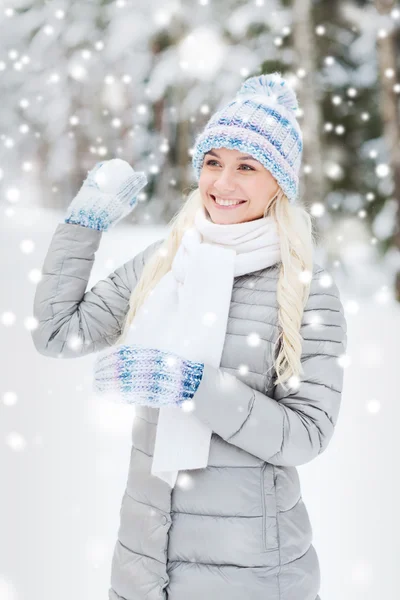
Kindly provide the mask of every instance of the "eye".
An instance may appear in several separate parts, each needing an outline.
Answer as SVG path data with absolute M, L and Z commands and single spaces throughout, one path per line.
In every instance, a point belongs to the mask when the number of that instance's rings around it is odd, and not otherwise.
M 250 171 L 254 171 L 255 169 L 246 164 L 243 163 L 239 166 L 242 166 L 247 167 Z M 211 159 L 206 162 L 207 165 L 211 165 L 211 163 L 217 163 L 217 161 L 212 159 Z

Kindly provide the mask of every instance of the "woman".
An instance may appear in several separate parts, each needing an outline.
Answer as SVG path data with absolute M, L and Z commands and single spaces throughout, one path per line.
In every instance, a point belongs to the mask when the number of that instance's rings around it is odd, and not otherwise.
M 95 391 L 135 405 L 131 462 L 120 514 L 121 522 L 112 563 L 110 600 L 166 599 L 175 600 L 319 600 L 320 572 L 307 511 L 303 502 L 296 466 L 310 462 L 326 449 L 338 418 L 343 380 L 340 358 L 346 351 L 346 323 L 337 287 L 324 269 L 313 263 L 313 246 L 310 217 L 297 201 L 303 138 L 294 113 L 298 107 L 295 94 L 278 72 L 246 80 L 234 100 L 213 115 L 194 145 L 193 164 L 199 183 L 173 220 L 171 231 L 85 293 L 100 235 L 136 206 L 136 196 L 147 180 L 118 159 L 98 164 L 90 173 L 52 239 L 35 297 L 34 312 L 39 325 L 32 333 L 36 348 L 45 355 L 70 357 L 104 350 L 95 361 Z

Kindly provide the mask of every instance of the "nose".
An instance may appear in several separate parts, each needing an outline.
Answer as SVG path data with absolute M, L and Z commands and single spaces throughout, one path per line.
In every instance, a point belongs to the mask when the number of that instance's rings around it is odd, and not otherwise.
M 215 189 L 224 194 L 225 194 L 235 191 L 235 185 L 233 179 L 234 179 L 231 174 L 229 174 L 228 170 L 222 170 L 220 174 L 215 177 L 214 185 Z

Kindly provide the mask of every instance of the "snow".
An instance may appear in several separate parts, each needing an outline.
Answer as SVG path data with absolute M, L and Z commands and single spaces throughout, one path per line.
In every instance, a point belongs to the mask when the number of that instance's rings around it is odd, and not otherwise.
M 57 360 L 38 354 L 31 339 L 34 288 L 54 231 L 82 179 L 96 162 L 118 155 L 149 175 L 152 186 L 136 214 L 137 222 L 156 223 L 176 210 L 175 186 L 189 187 L 185 172 L 168 154 L 168 144 L 179 156 L 192 137 L 178 141 L 179 124 L 188 119 L 191 136 L 208 119 L 210 111 L 226 105 L 245 77 L 267 64 L 281 64 L 293 87 L 302 88 L 303 69 L 289 35 L 295 11 L 277 0 L 247 2 L 169 1 L 97 3 L 70 2 L 68 12 L 49 3 L 14 0 L 0 21 L 0 85 L 4 107 L 0 115 L 0 183 L 4 201 L 0 215 L 2 293 L 0 302 L 1 410 L 0 427 L 2 443 L 0 461 L 3 477 L 0 518 L 0 600 L 106 599 L 110 582 L 111 562 L 119 525 L 119 512 L 129 464 L 134 407 L 104 402 L 90 394 L 92 355 L 73 360 Z M 375 247 L 392 235 L 396 214 L 392 177 L 386 176 L 390 158 L 384 134 L 373 124 L 381 120 L 375 40 L 398 26 L 399 10 L 379 16 L 375 7 L 344 1 L 337 11 L 318 11 L 321 36 L 315 46 L 316 79 L 321 107 L 324 100 L 324 171 L 333 184 L 323 203 L 310 206 L 326 238 L 315 259 L 320 265 L 331 264 L 330 272 L 340 290 L 349 329 L 342 404 L 335 433 L 328 449 L 317 459 L 299 468 L 303 498 L 308 510 L 321 569 L 321 600 L 391 600 L 397 597 L 397 564 L 399 531 L 397 474 L 399 403 L 398 383 L 400 307 L 393 297 L 394 273 L 400 269 L 400 252 L 392 246 L 383 258 Z M 128 225 L 126 221 L 103 235 L 88 284 L 89 288 L 167 232 L 167 226 Z M 154 102 L 162 101 L 161 123 L 153 127 Z M 347 105 L 348 85 L 356 91 L 354 111 Z M 366 211 L 372 224 L 367 230 Z
M 64 213 L 15 207 L 15 215 L 1 217 L 1 269 L 3 281 L 0 313 L 12 312 L 15 316 L 8 325 L 1 324 L 1 354 L 3 363 L 1 384 L 2 416 L 0 423 L 2 441 L 1 464 L 3 476 L 1 521 L 0 576 L 0 597 L 6 600 L 38 599 L 107 598 L 112 555 L 119 525 L 119 509 L 125 487 L 131 447 L 131 431 L 134 407 L 107 403 L 94 399 L 90 392 L 92 355 L 73 360 L 52 359 L 36 353 L 25 320 L 32 316 L 35 282 L 29 278 L 30 271 L 40 269 L 52 236 Z M 379 598 L 394 598 L 399 521 L 396 507 L 400 502 L 394 457 L 399 455 L 397 427 L 400 416 L 398 384 L 398 334 L 400 330 L 400 309 L 391 292 L 390 269 L 385 269 L 359 240 L 359 250 L 354 246 L 343 259 L 347 271 L 330 271 L 340 288 L 348 325 L 348 344 L 342 405 L 335 434 L 327 450 L 317 459 L 299 468 L 303 498 L 308 509 L 321 569 L 321 600 L 375 600 Z M 167 226 L 147 227 L 121 224 L 103 235 L 89 282 L 89 287 L 157 239 L 166 236 Z

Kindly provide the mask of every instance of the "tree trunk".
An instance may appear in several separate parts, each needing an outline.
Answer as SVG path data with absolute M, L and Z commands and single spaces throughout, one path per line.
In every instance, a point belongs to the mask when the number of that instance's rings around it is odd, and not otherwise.
M 397 73 L 396 56 L 396 30 L 387 31 L 387 36 L 378 39 L 377 45 L 379 72 L 379 78 L 381 86 L 381 95 L 380 108 L 383 125 L 384 136 L 389 153 L 390 166 L 393 173 L 394 189 L 393 196 L 397 203 L 396 224 L 394 236 L 394 244 L 400 253 L 400 119 L 397 96 L 393 88 Z M 387 14 L 394 8 L 394 4 L 393 0 L 375 0 L 375 5 L 378 12 L 383 15 Z M 400 302 L 400 270 L 395 274 L 395 290 L 397 302 Z M 392 69 L 395 77 L 391 78 L 385 75 L 386 69 Z
M 304 204 L 308 209 L 313 202 L 324 202 L 326 191 L 322 155 L 321 128 L 322 119 L 315 76 L 317 72 L 317 66 L 312 17 L 312 0 L 293 0 L 293 32 L 294 48 L 297 59 L 297 66 L 305 70 L 305 75 L 297 93 L 299 103 L 304 115 L 301 121 L 304 146 L 302 163 L 311 165 L 312 170 L 310 174 L 300 174 L 300 189 L 304 188 L 301 194 L 304 199 Z M 315 223 L 316 233 L 319 237 L 323 221 Z
M 185 195 L 190 185 L 188 174 L 189 153 L 190 139 L 189 141 L 190 127 L 188 119 L 183 119 L 178 121 L 177 132 L 177 137 L 176 141 L 178 145 L 177 160 L 178 170 L 180 181 L 179 187 Z M 178 98 L 177 107 L 179 112 L 179 107 L 182 103 L 187 92 L 183 87 L 178 85 Z

